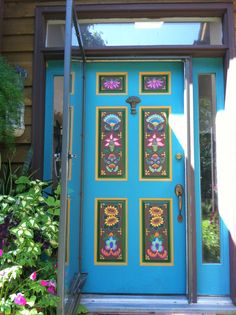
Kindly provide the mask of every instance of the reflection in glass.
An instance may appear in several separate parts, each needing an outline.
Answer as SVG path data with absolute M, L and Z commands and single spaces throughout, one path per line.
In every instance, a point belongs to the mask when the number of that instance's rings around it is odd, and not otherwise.
M 116 46 L 126 46 L 179 45 L 222 45 L 222 24 L 220 18 L 171 18 L 159 20 L 146 20 L 142 19 L 134 20 L 129 20 L 125 19 L 107 22 L 96 20 L 83 20 L 79 21 L 85 48 L 109 47 Z M 61 20 L 50 20 L 47 22 L 46 47 L 63 47 L 65 36 L 65 21 Z M 75 30 L 73 27 L 72 42 L 72 46 L 78 46 Z
M 217 194 L 216 162 L 216 139 L 215 128 L 216 106 L 215 81 L 215 74 L 204 74 L 199 76 L 198 82 L 199 86 L 199 105 L 200 139 L 200 157 L 201 179 L 201 198 L 202 220 L 202 249 L 203 263 L 220 263 L 220 235 L 219 218 Z

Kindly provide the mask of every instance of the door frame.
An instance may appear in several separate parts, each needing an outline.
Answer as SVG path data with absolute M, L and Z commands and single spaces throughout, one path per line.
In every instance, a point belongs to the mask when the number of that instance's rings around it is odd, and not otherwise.
M 231 2 L 226 0 L 219 3 L 191 3 L 143 4 L 132 4 L 116 5 L 118 4 L 80 5 L 76 6 L 76 10 L 80 13 L 80 17 L 101 17 L 105 18 L 130 16 L 135 17 L 152 17 L 158 13 L 158 17 L 173 16 L 218 16 L 222 17 L 224 38 L 224 45 L 219 46 L 191 47 L 187 46 L 147 47 L 129 47 L 125 49 L 117 47 L 111 49 L 101 50 L 91 50 L 85 53 L 91 58 L 112 59 L 114 55 L 124 56 L 126 58 L 133 55 L 135 50 L 136 55 L 149 57 L 158 56 L 176 58 L 185 60 L 185 84 L 189 85 L 185 92 L 185 97 L 188 109 L 189 124 L 188 128 L 189 132 L 187 159 L 186 167 L 188 171 L 186 181 L 189 190 L 186 194 L 187 198 L 187 208 L 191 209 L 191 214 L 188 219 L 188 228 L 187 232 L 189 237 L 188 246 L 189 259 L 188 264 L 188 282 L 189 302 L 193 303 L 197 301 L 196 260 L 196 245 L 194 239 L 196 233 L 195 218 L 192 209 L 195 211 L 195 191 L 193 178 L 194 176 L 194 170 L 190 165 L 194 162 L 193 131 L 193 112 L 192 67 L 192 57 L 212 57 L 219 56 L 224 57 L 225 73 L 226 79 L 230 59 L 235 58 L 233 6 Z M 65 6 L 38 6 L 36 9 L 36 24 L 35 33 L 33 83 L 33 129 L 32 142 L 37 151 L 34 155 L 33 167 L 37 172 L 37 177 L 42 177 L 43 132 L 44 128 L 44 105 L 45 95 L 44 91 L 45 83 L 46 62 L 50 59 L 63 59 L 64 53 L 64 48 L 55 49 L 45 48 L 46 23 L 47 19 L 65 17 Z M 236 281 L 233 281 L 236 273 L 236 249 L 233 240 L 236 235 L 229 236 L 231 252 L 230 250 L 231 272 L 230 271 L 231 286 L 231 297 L 234 303 L 236 303 Z M 78 56 L 78 49 L 72 51 L 73 56 Z M 173 52 L 178 56 L 172 57 Z

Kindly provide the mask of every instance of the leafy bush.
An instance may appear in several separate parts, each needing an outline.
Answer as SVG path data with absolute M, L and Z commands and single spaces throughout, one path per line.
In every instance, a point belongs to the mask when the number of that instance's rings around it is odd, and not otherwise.
M 8 144 L 13 143 L 14 125 L 19 122 L 20 108 L 21 110 L 23 99 L 23 82 L 21 76 L 17 72 L 17 70 L 6 62 L 4 58 L 0 56 L 0 143 Z
M 56 259 L 58 244 L 58 233 L 60 201 L 59 200 L 59 188 L 55 191 L 53 196 L 45 196 L 44 189 L 49 185 L 36 179 L 32 181 L 27 177 L 22 176 L 16 181 L 17 189 L 20 193 L 14 196 L 4 195 L 0 195 L 0 300 L 0 313 L 4 314 L 27 315 L 31 315 L 38 314 L 42 315 L 51 314 L 56 314 L 56 307 L 58 299 L 56 295 Z

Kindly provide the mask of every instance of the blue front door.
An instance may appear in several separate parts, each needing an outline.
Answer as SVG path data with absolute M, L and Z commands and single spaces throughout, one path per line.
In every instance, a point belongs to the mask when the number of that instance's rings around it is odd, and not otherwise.
M 82 68 L 80 62 L 73 62 L 71 72 L 70 141 L 70 151 L 78 157 L 69 162 L 68 189 L 70 202 L 67 231 L 66 283 L 68 288 L 74 276 L 79 271 L 89 273 L 83 291 L 90 293 L 169 294 L 186 294 L 186 215 L 192 211 L 185 208 L 186 189 L 185 184 L 185 163 L 187 136 L 184 100 L 184 89 L 183 66 L 182 62 L 166 62 L 116 62 L 90 63 L 86 65 L 85 148 L 82 182 L 80 165 L 81 159 L 82 103 Z M 215 123 L 218 115 L 224 112 L 223 67 L 221 59 L 193 59 L 194 120 L 195 195 L 196 199 L 197 291 L 199 295 L 229 295 L 229 264 L 228 231 L 224 218 L 226 212 L 224 204 L 218 204 L 218 196 L 222 192 L 217 189 L 217 154 L 220 150 Z M 45 123 L 44 178 L 50 180 L 60 174 L 60 164 L 51 158 L 53 154 L 60 152 L 62 112 L 63 63 L 58 61 L 49 61 L 47 69 Z M 83 231 L 79 231 L 79 218 L 81 209 L 83 213 Z M 82 241 L 82 254 L 78 251 Z
M 185 158 L 186 128 L 184 112 L 184 93 L 183 64 L 179 62 L 108 62 L 104 63 L 91 63 L 86 66 L 86 74 L 87 90 L 86 95 L 84 181 L 82 271 L 89 274 L 83 291 L 89 293 L 163 294 L 184 294 L 186 289 L 186 212 L 184 200 L 185 182 Z

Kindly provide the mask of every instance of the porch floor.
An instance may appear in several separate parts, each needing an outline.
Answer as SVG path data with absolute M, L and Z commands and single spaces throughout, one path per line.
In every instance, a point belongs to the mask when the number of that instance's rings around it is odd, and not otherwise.
M 121 315 L 137 314 L 140 315 L 152 315 L 156 314 L 161 315 L 171 315 L 175 314 L 182 315 L 188 314 L 197 315 L 202 314 L 200 315 L 236 314 L 236 308 L 228 297 L 202 297 L 198 298 L 198 303 L 194 304 L 189 304 L 185 296 L 163 296 L 159 297 L 153 296 L 143 296 L 107 295 L 83 294 L 81 300 L 81 304 L 85 306 L 89 311 L 91 315 Z

